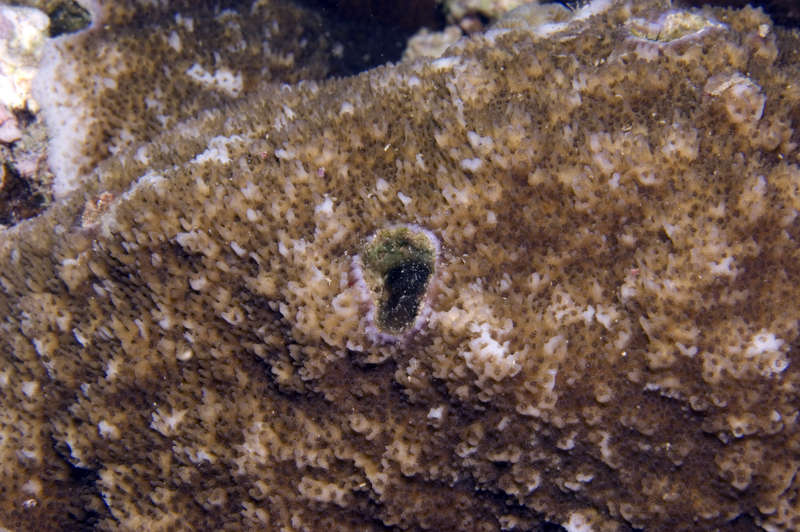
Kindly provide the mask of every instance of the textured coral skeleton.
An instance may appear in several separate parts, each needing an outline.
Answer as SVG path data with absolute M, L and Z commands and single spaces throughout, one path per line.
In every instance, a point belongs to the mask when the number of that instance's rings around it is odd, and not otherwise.
M 315 17 L 288 3 L 263 0 L 242 4 L 128 2 L 91 3 L 93 27 L 50 43 L 37 95 L 54 136 L 51 156 L 57 199 L 41 216 L 2 230 L 0 248 L 0 526 L 8 529 L 211 530 L 533 530 L 552 522 L 569 530 L 800 529 L 800 434 L 798 428 L 800 281 L 800 44 L 797 34 L 777 27 L 758 9 L 681 11 L 661 1 L 596 1 L 551 21 L 530 5 L 511 13 L 490 30 L 458 41 L 440 58 L 407 61 L 328 81 L 342 53 L 334 34 L 314 33 Z M 354 255 L 373 252 L 371 234 L 397 239 L 396 227 L 423 228 L 436 237 L 435 283 L 410 285 L 410 310 L 427 308 L 425 321 L 405 342 L 386 342 L 373 332 L 363 285 L 353 281 Z M 373 288 L 430 251 L 411 245 L 389 262 L 373 257 Z M 406 315 L 393 328 L 406 332 Z

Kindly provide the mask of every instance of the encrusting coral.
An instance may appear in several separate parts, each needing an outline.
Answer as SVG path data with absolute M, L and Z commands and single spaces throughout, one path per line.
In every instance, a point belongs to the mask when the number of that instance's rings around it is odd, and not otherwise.
M 168 67 L 204 21 L 187 22 L 191 3 L 179 2 L 163 23 L 115 42 L 110 35 L 144 13 L 135 2 L 114 2 L 119 17 L 52 44 L 52 101 L 42 101 L 56 139 L 69 139 L 60 127 L 78 127 L 80 142 L 52 151 L 60 196 L 44 214 L 4 230 L 0 238 L 0 525 L 9 529 L 238 530 L 530 530 L 550 521 L 571 530 L 706 529 L 744 523 L 775 531 L 800 529 L 800 434 L 798 428 L 800 281 L 800 57 L 798 36 L 774 26 L 758 9 L 673 11 L 666 1 L 597 1 L 549 23 L 529 6 L 509 15 L 490 31 L 457 41 L 442 57 L 380 67 L 351 78 L 289 84 L 246 83 L 234 39 L 196 60 L 195 81 L 167 94 L 169 73 L 191 71 Z M 397 261 L 371 257 L 374 290 L 400 265 L 432 276 L 408 285 L 411 302 L 389 331 L 414 334 L 395 342 L 370 333 L 369 296 L 353 271 L 382 242 L 403 250 Z M 209 10 L 236 36 L 235 12 Z M 92 61 L 86 41 L 101 45 L 103 61 Z M 162 133 L 148 119 L 153 109 L 164 112 Z M 407 321 L 427 308 L 422 325 L 410 332 Z M 240 94 L 209 96 L 204 91 L 239 87 Z M 240 12 L 258 12 L 274 3 L 259 1 Z

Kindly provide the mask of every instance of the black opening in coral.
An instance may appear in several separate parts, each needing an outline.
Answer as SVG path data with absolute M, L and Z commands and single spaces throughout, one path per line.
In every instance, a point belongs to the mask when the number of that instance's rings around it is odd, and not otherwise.
M 378 323 L 380 327 L 391 332 L 400 332 L 414 322 L 427 287 L 432 271 L 431 266 L 423 262 L 411 261 L 399 265 L 389 270 L 384 277 L 384 296 L 380 303 Z
M 390 339 L 396 339 L 417 328 L 419 316 L 424 310 L 428 290 L 435 274 L 438 251 L 438 241 L 432 233 L 416 225 L 396 225 L 380 230 L 366 241 L 357 259 L 358 270 L 362 272 L 364 281 L 374 305 L 370 320 L 378 332 Z

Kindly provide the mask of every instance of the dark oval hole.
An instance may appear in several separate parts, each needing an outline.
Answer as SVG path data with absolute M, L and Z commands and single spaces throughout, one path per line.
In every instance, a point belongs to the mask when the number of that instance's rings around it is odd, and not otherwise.
M 379 312 L 379 327 L 397 334 L 414 322 L 427 287 L 432 271 L 430 265 L 417 261 L 404 263 L 389 270 L 384 277 L 384 296 L 381 302 Z
M 424 228 L 411 224 L 400 224 L 379 230 L 364 243 L 359 254 L 354 256 L 356 276 L 362 276 L 373 310 L 369 313 L 371 324 L 381 341 L 396 341 L 417 330 L 423 323 L 422 315 L 427 304 L 426 299 L 436 273 L 439 244 L 435 235 Z

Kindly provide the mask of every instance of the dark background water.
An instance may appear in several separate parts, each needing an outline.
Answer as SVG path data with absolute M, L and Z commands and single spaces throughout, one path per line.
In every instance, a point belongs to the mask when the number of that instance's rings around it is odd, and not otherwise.
M 327 9 L 335 11 L 341 16 L 357 19 L 372 19 L 375 23 L 393 26 L 409 32 L 423 27 L 439 29 L 446 23 L 446 15 L 436 0 L 407 0 L 401 3 L 394 0 L 314 0 L 315 3 Z M 710 5 L 728 7 L 742 7 L 749 4 L 755 7 L 761 7 L 778 24 L 800 28 L 800 0 L 763 0 L 757 1 L 737 0 L 675 0 L 675 7 Z M 586 2 L 578 1 L 555 2 L 572 7 Z

